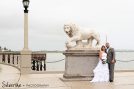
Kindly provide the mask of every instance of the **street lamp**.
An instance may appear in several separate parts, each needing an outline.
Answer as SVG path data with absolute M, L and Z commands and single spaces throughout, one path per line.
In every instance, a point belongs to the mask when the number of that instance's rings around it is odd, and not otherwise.
M 19 71 L 23 74 L 29 74 L 31 70 L 31 56 L 32 52 L 33 51 L 29 50 L 28 45 L 28 14 L 29 0 L 22 0 L 22 1 L 24 8 L 24 47 L 22 51 L 21 52 L 21 57 L 20 61 L 21 59 L 20 64 L 21 66 L 20 67 L 21 71 Z
M 25 0 L 21 1 L 23 2 L 24 9 L 25 7 L 24 13 L 28 13 L 27 7 L 28 9 L 29 5 L 29 0 Z
M 22 2 L 25 9 L 24 10 L 24 46 L 23 50 L 26 51 L 28 51 L 29 50 L 28 45 L 28 10 L 29 4 L 29 0 L 23 0 Z

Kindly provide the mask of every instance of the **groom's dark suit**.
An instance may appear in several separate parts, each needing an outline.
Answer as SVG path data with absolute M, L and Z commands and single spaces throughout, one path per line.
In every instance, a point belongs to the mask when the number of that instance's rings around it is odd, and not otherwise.
M 115 61 L 115 53 L 114 48 L 110 48 L 106 50 L 107 52 L 107 59 L 109 70 L 109 80 L 112 81 L 114 80 L 114 64 L 116 63 L 112 63 L 113 58 Z

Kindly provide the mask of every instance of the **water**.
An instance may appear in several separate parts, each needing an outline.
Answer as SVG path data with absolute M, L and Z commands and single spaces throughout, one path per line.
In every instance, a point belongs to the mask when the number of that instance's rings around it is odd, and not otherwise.
M 48 71 L 64 71 L 65 67 L 65 60 L 62 61 L 54 63 L 46 63 L 46 69 Z M 65 56 L 61 53 L 47 53 L 47 55 L 46 62 L 51 62 L 63 59 L 65 59 Z
M 47 65 L 47 71 L 64 71 L 65 69 L 65 60 L 62 61 L 54 63 L 47 63 L 46 67 Z M 117 61 L 115 66 L 115 70 L 134 70 L 134 66 L 132 65 L 134 65 L 134 61 L 128 62 L 123 62 Z M 125 61 L 134 60 L 134 52 L 116 52 L 116 58 L 117 60 L 121 60 Z M 47 60 L 45 61 L 50 62 L 60 60 L 65 58 L 65 56 L 61 53 L 47 53 Z
M 132 65 L 134 65 L 134 61 L 127 62 L 123 62 L 117 61 L 116 66 L 115 64 L 115 69 L 118 70 L 134 70 L 134 66 Z M 125 61 L 134 60 L 134 52 L 116 52 L 116 58 L 117 60 L 121 60 Z

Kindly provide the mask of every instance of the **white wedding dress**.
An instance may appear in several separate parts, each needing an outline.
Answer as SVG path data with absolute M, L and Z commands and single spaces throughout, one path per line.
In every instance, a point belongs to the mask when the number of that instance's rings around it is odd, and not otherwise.
M 94 79 L 93 77 L 92 81 L 89 82 L 108 82 L 109 80 L 109 73 L 108 64 L 107 63 L 105 64 L 102 63 L 102 60 L 99 59 L 99 61 L 96 67 L 93 71 L 94 75 Z M 100 59 L 105 59 L 106 61 L 107 57 L 107 54 L 106 53 L 102 53 L 102 58 Z

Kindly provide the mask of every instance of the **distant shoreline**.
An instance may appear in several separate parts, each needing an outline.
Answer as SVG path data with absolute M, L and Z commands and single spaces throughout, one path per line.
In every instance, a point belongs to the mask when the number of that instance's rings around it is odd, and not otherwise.
M 134 50 L 114 50 L 117 52 L 134 52 Z
M 49 51 L 45 50 L 47 51 L 32 51 L 35 52 L 39 52 L 52 53 L 64 53 L 66 51 L 57 51 L 59 50 L 55 51 Z M 115 50 L 115 52 L 134 52 L 134 50 Z
M 43 50 L 45 51 L 31 51 L 34 53 L 64 53 L 66 51 L 61 51 L 55 50 L 57 51 L 53 50 L 55 51 Z M 115 52 L 134 52 L 134 50 L 115 50 Z M 19 51 L 1 51 L 0 53 L 11 53 L 9 52 L 13 53 L 11 52 L 20 53 L 20 51 Z

